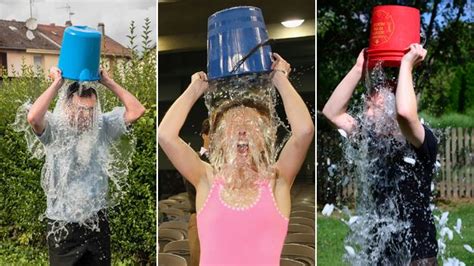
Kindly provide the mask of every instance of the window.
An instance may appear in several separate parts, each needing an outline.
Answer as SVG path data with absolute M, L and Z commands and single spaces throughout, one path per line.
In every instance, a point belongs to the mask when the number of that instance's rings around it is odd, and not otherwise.
M 6 52 L 0 52 L 0 67 L 1 69 L 5 69 L 6 70 L 8 66 L 7 60 L 7 56 Z
M 34 55 L 34 69 L 35 73 L 39 73 L 38 74 L 42 71 L 43 71 L 43 55 Z

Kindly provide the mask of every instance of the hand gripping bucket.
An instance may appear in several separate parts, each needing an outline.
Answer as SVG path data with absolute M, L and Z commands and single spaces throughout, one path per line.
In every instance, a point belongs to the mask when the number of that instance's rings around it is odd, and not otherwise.
M 60 53 L 58 66 L 62 73 L 63 78 L 78 81 L 96 81 L 100 79 L 99 67 L 101 48 L 101 34 L 100 32 L 86 26 L 72 26 L 65 29 Z
M 399 67 L 402 58 L 410 44 L 415 43 L 420 43 L 420 13 L 418 9 L 410 7 L 394 5 L 381 5 L 373 8 L 372 13 L 370 29 L 370 36 L 368 52 L 369 68 L 373 67 L 378 60 L 383 60 L 383 66 L 394 67 Z
M 237 75 L 255 73 L 267 72 L 271 71 L 271 50 L 268 35 L 261 11 L 258 7 L 242 6 L 223 10 L 215 13 L 208 18 L 208 31 L 207 46 L 208 60 L 207 64 L 208 72 L 208 78 L 211 80 Z

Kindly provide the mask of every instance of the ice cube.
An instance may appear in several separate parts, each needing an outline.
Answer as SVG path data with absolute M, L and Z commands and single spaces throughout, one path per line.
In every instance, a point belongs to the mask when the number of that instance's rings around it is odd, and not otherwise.
M 355 256 L 355 252 L 354 248 L 353 248 L 350 246 L 345 246 L 345 248 L 347 252 L 349 255 L 350 256 Z
M 326 204 L 323 209 L 322 211 L 322 215 L 327 216 L 329 217 L 332 213 L 334 210 L 335 206 L 332 204 Z
M 347 138 L 347 133 L 342 129 L 338 129 L 338 131 L 342 137 Z
M 415 159 L 408 157 L 404 157 L 404 161 L 407 163 L 412 164 L 410 165 L 415 165 L 416 161 Z

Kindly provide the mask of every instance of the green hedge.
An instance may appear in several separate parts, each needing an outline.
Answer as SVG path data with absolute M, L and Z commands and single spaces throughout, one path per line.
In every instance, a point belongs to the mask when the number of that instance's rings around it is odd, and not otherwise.
M 125 196 L 116 207 L 110 210 L 113 260 L 128 264 L 154 264 L 156 255 L 156 210 L 156 117 L 156 50 L 150 46 L 150 20 L 146 19 L 142 34 L 145 38 L 139 53 L 134 42 L 136 36 L 134 22 L 130 28 L 130 47 L 134 47 L 130 62 L 115 65 L 111 70 L 116 81 L 136 96 L 147 107 L 147 112 L 133 127 L 133 133 L 136 139 L 136 150 L 132 160 Z M 39 218 L 46 208 L 46 199 L 40 184 L 40 177 L 43 160 L 32 159 L 27 149 L 23 134 L 14 132 L 11 126 L 15 118 L 17 108 L 26 101 L 36 99 L 49 85 L 41 70 L 35 70 L 23 65 L 21 77 L 11 79 L 3 75 L 0 85 L 0 235 L 2 239 L 0 247 L 0 254 L 7 254 L 16 250 L 26 250 L 26 254 L 38 251 L 37 257 L 44 257 L 47 251 L 46 242 L 46 226 Z M 105 111 L 119 102 L 110 92 L 103 96 L 106 104 Z M 28 261 L 30 256 L 23 257 L 12 254 L 9 258 L 18 263 Z

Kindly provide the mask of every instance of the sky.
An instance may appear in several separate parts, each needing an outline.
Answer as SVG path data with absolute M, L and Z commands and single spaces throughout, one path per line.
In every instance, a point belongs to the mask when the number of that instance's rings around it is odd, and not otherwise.
M 142 26 L 146 17 L 150 18 L 152 22 L 151 26 L 152 32 L 152 44 L 156 43 L 156 0 L 49 0 L 33 0 L 33 16 L 41 24 L 49 24 L 64 25 L 69 18 L 67 10 L 64 7 L 68 4 L 74 14 L 70 17 L 74 25 L 86 25 L 96 29 L 99 22 L 105 23 L 105 33 L 126 47 L 128 43 L 129 25 L 131 21 L 135 21 L 137 36 L 141 35 Z M 0 19 L 9 20 L 26 21 L 30 16 L 30 0 L 0 0 Z M 141 37 L 137 37 L 137 41 L 141 41 Z

